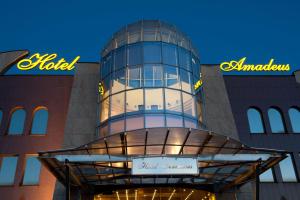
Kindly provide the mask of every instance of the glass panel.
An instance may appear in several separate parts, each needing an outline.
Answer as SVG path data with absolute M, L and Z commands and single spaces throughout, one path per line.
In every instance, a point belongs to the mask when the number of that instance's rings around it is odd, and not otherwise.
M 33 134 L 46 134 L 48 121 L 48 113 L 47 109 L 39 109 L 34 113 L 34 117 L 31 132 Z
M 111 72 L 112 66 L 112 53 L 109 54 L 105 57 L 103 59 L 103 63 L 102 61 L 103 64 L 101 68 L 102 72 L 101 74 L 103 79 L 105 77 Z
M 294 133 L 300 133 L 300 110 L 295 108 L 290 108 L 288 112 L 289 112 L 289 116 L 291 123 L 292 129 Z
M 129 45 L 128 48 L 128 61 L 127 59 L 128 65 L 137 65 L 142 63 L 142 48 L 141 44 L 135 44 L 133 45 Z
M 142 111 L 144 110 L 143 94 L 143 90 L 141 89 L 136 89 L 138 90 L 133 90 L 127 91 L 126 102 L 126 112 Z
M 1 124 L 3 116 L 3 113 L 0 109 L 0 126 L 1 128 Z
M 270 108 L 268 111 L 268 115 L 271 128 L 273 134 L 274 133 L 283 133 L 285 132 L 285 128 L 284 128 L 282 116 L 280 112 L 276 109 L 274 108 Z
M 164 66 L 165 70 L 165 78 L 166 86 L 172 88 L 180 89 L 179 76 L 179 71 L 177 67 L 168 66 Z
M 126 129 L 127 131 L 131 130 L 135 130 L 144 128 L 144 117 L 142 116 L 128 116 L 126 120 Z
M 162 89 L 145 89 L 145 104 L 146 110 L 153 111 L 157 111 L 162 110 L 164 109 L 163 104 L 163 93 Z
M 260 175 L 259 178 L 260 182 L 274 182 L 273 171 L 272 173 L 272 168 L 269 169 Z
M 173 65 L 177 65 L 178 64 L 177 59 L 177 46 L 164 43 L 162 45 L 163 62 L 165 64 Z
M 23 180 L 23 185 L 35 185 L 39 183 L 40 174 L 41 168 L 41 164 L 39 160 L 38 160 L 36 156 L 31 156 L 33 157 L 28 157 L 26 161 L 26 165 L 25 172 Z
M 161 65 L 151 65 L 149 64 L 144 66 L 144 86 L 147 87 L 159 87 L 163 86 L 163 70 Z
M 108 119 L 109 111 L 109 98 L 106 98 L 106 99 L 102 101 L 101 106 L 101 122 L 106 121 L 104 120 Z
M 136 66 L 132 67 L 134 66 L 129 66 L 128 69 L 128 74 L 127 72 L 128 80 L 127 89 L 130 89 L 137 88 L 142 86 L 142 76 L 141 67 Z
M 104 91 L 103 98 L 109 97 L 108 96 L 110 93 L 110 84 L 111 76 L 107 76 L 104 80 L 103 84 L 104 82 Z
M 117 71 L 113 73 L 112 88 L 112 94 L 117 93 L 117 92 L 125 90 L 125 70 L 123 69 L 118 71 Z
M 166 106 L 166 110 L 167 110 L 171 112 L 177 113 L 181 113 L 182 111 L 182 104 L 180 91 L 173 90 L 167 89 L 165 89 Z M 148 97 L 147 95 L 146 97 Z
M 183 98 L 183 103 L 184 113 L 185 115 L 189 115 L 195 117 L 196 115 L 195 111 L 196 113 L 195 102 L 193 96 L 189 94 L 187 94 L 183 92 L 182 94 Z
M 11 117 L 11 119 L 8 134 L 11 135 L 19 135 L 23 133 L 24 125 L 25 123 L 26 113 L 24 109 L 18 109 L 14 111 Z
M 14 156 L 15 157 L 3 157 L 2 160 L 0 172 L 0 185 L 12 185 L 14 184 L 15 174 L 17 166 L 18 157 Z
M 127 30 L 129 35 L 128 37 L 129 41 L 128 42 L 129 44 L 134 43 L 140 41 L 141 41 L 141 25 L 137 24 L 131 24 L 127 26 Z
M 297 179 L 294 167 L 291 156 L 291 154 L 288 154 L 288 157 L 286 158 L 282 161 L 279 164 L 280 169 L 282 177 L 283 182 L 297 182 Z
M 122 114 L 124 113 L 124 109 L 125 97 L 125 92 L 122 92 L 111 96 L 111 117 Z
M 144 63 L 161 63 L 161 43 L 159 42 L 155 42 L 157 43 L 144 43 Z
M 183 118 L 181 116 L 171 115 L 166 115 L 166 119 L 167 127 L 183 127 Z
M 126 66 L 126 48 L 124 47 L 122 47 L 118 49 L 115 51 L 114 68 L 114 70 L 117 70 L 122 68 Z
M 109 133 L 108 127 L 108 123 L 104 123 L 106 124 L 101 126 L 103 127 L 100 128 L 100 131 L 99 136 L 102 137 L 107 136 Z
M 147 115 L 145 116 L 146 128 L 155 127 L 164 127 L 165 125 L 164 123 L 165 119 L 164 121 L 164 116 L 162 115 Z
M 178 48 L 179 50 L 179 65 L 184 68 L 190 71 L 191 69 L 191 56 L 190 52 L 183 48 Z
M 194 120 L 188 118 L 184 118 L 185 126 L 185 127 L 190 128 L 197 128 L 197 122 L 198 121 Z
M 249 108 L 247 112 L 248 121 L 250 129 L 250 133 L 265 133 L 264 128 L 262 120 L 261 114 L 258 110 L 253 108 Z
M 181 82 L 182 90 L 187 92 L 190 93 L 192 92 L 191 88 L 192 84 L 191 77 L 191 73 L 188 72 L 184 70 L 180 69 L 180 74 Z
M 124 122 L 125 124 L 124 119 L 117 119 L 119 120 L 115 120 L 111 122 L 110 127 L 110 134 L 119 133 L 124 131 L 125 127 Z
M 196 101 L 197 113 L 197 117 L 200 122 L 203 123 L 203 110 L 202 112 L 203 108 L 202 110 L 203 106 L 203 103 L 201 94 L 198 93 L 196 96 Z
M 197 77 L 195 78 L 199 80 L 200 74 L 200 66 L 199 61 L 193 54 L 192 57 L 192 65 L 193 75 Z

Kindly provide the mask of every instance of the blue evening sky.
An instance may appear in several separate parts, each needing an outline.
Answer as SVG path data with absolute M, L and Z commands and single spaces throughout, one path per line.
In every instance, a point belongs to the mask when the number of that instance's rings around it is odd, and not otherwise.
M 63 57 L 70 60 L 77 56 L 81 56 L 80 61 L 99 61 L 101 49 L 114 32 L 126 24 L 142 19 L 160 19 L 175 25 L 189 36 L 199 51 L 202 64 L 214 64 L 230 60 L 236 60 L 247 56 L 247 63 L 267 63 L 273 57 L 277 63 L 288 63 L 295 68 L 300 68 L 300 1 L 294 0 L 265 0 L 228 0 L 224 1 L 210 0 L 186 0 L 182 1 L 176 0 L 153 0 L 149 1 L 135 0 L 122 0 L 116 1 L 110 0 L 102 1 L 98 0 L 72 1 L 64 1 L 52 0 L 36 1 L 7 0 L 1 2 L 0 9 L 1 28 L 0 33 L 0 51 L 27 49 L 32 53 L 38 52 L 43 53 L 58 53 L 59 57 Z

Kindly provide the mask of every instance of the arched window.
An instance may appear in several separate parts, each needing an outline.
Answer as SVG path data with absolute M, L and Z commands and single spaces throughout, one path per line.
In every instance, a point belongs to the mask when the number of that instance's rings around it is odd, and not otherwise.
M 251 133 L 264 133 L 265 131 L 263 122 L 262 118 L 261 113 L 258 109 L 254 108 L 249 108 L 247 112 L 248 121 Z
M 24 126 L 25 122 L 26 114 L 25 110 L 21 108 L 18 108 L 13 111 L 11 116 L 9 128 L 8 133 L 10 135 L 18 135 L 23 134 Z
M 290 108 L 289 111 L 288 111 L 291 124 L 293 132 L 296 133 L 300 133 L 300 110 L 296 108 Z
M 276 108 L 269 108 L 268 111 L 268 116 L 271 128 L 272 133 L 284 133 L 285 131 L 285 127 L 283 122 L 283 118 L 281 112 Z
M 48 118 L 48 110 L 46 108 L 42 107 L 43 108 L 37 108 L 34 113 L 34 116 L 31 130 L 31 134 L 46 134 L 47 130 Z

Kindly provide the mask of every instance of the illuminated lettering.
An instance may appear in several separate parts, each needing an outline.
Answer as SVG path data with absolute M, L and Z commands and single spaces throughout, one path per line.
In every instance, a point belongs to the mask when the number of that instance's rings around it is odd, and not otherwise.
M 55 63 L 53 60 L 57 58 L 57 54 L 47 54 L 41 55 L 38 53 L 36 53 L 29 58 L 23 59 L 17 63 L 17 68 L 24 71 L 26 70 L 30 70 L 38 66 L 40 70 L 47 70 L 45 71 L 53 70 L 57 71 L 58 70 L 65 71 L 69 71 L 75 68 L 75 63 L 79 60 L 80 56 L 77 56 L 71 63 L 65 62 L 67 61 L 63 58 L 62 58 L 58 61 Z
M 233 71 L 289 71 L 290 69 L 290 65 L 288 64 L 274 64 L 274 59 L 270 59 L 269 63 L 267 64 L 260 64 L 256 65 L 252 64 L 244 64 L 246 59 L 246 56 L 238 61 L 233 60 L 229 62 L 225 62 L 221 63 L 220 68 L 222 70 L 226 72 Z
M 98 86 L 99 94 L 102 96 L 104 93 L 104 88 L 102 83 L 100 82 Z
M 203 82 L 201 78 L 200 80 L 198 80 L 194 86 L 194 90 L 196 90 L 202 86 L 203 84 Z

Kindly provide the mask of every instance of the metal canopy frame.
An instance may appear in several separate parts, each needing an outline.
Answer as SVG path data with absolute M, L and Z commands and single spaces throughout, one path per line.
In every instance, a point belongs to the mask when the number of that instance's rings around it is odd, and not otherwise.
M 241 185 L 248 181 L 255 179 L 258 175 L 257 172 L 262 173 L 279 162 L 286 157 L 286 152 L 277 150 L 256 148 L 247 147 L 238 141 L 234 139 L 205 130 L 182 128 L 167 128 L 158 128 L 142 129 L 124 132 L 100 138 L 92 142 L 77 148 L 44 152 L 39 153 L 39 158 L 44 165 L 55 175 L 58 180 L 67 186 L 66 180 L 69 179 L 71 186 L 76 187 L 94 193 L 109 187 L 114 188 L 144 187 L 156 185 L 168 185 L 200 188 L 215 191 L 223 191 L 230 188 Z M 185 157 L 197 158 L 199 170 L 199 175 L 131 175 L 132 159 L 136 157 L 154 157 L 152 156 Z M 68 168 L 68 178 L 65 172 Z

